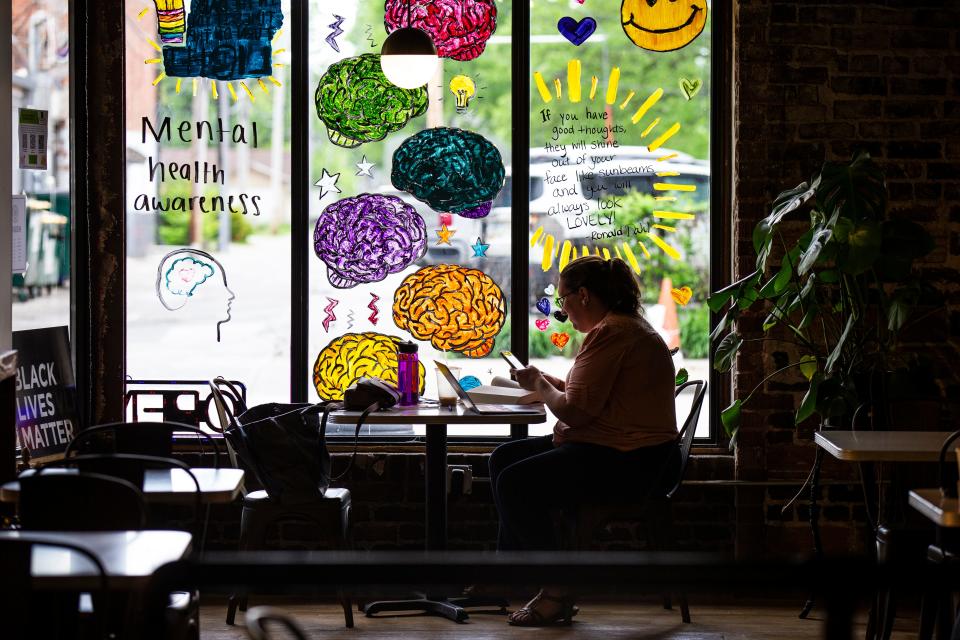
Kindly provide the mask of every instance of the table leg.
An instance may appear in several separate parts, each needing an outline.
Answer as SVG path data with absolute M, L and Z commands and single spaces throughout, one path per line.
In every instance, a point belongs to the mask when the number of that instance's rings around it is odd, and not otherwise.
M 428 424 L 426 430 L 425 475 L 426 548 L 429 551 L 441 551 L 447 548 L 447 424 Z M 371 602 L 364 606 L 363 611 L 369 617 L 377 613 L 416 611 L 442 616 L 457 622 L 464 622 L 468 617 L 467 612 L 461 607 L 449 601 L 445 595 L 428 594 L 423 598 L 404 600 Z
M 810 485 L 809 504 L 809 521 L 812 533 L 815 558 L 819 560 L 822 556 L 822 547 L 819 526 L 819 504 L 818 506 L 820 472 L 823 456 L 823 448 L 817 447 Z M 814 606 L 815 601 L 812 593 L 805 603 L 798 618 L 805 619 Z
M 427 551 L 446 550 L 447 504 L 447 425 L 426 425 L 425 479 L 426 547 Z

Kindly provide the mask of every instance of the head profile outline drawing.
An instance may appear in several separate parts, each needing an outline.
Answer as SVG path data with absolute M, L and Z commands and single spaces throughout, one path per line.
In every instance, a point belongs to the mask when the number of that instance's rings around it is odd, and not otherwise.
M 232 319 L 231 311 L 232 303 L 236 296 L 234 292 L 229 288 L 225 269 L 219 261 L 206 251 L 193 248 L 180 248 L 166 253 L 158 264 L 155 286 L 157 296 L 163 307 L 170 311 L 176 311 L 183 308 L 199 287 L 215 276 L 217 268 L 222 278 L 224 288 L 228 294 L 226 309 L 226 318 L 217 322 L 217 342 L 221 341 L 221 326 Z M 167 297 L 184 298 L 179 305 L 172 305 L 168 301 Z

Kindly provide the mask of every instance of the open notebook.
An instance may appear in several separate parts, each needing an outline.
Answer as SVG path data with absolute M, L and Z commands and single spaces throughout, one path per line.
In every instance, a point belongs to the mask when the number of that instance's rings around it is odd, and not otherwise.
M 458 395 L 467 409 L 482 415 L 495 414 L 530 413 L 540 413 L 543 411 L 539 407 L 505 404 L 477 404 L 462 387 L 459 382 L 447 366 L 441 362 L 435 362 L 435 365 Z

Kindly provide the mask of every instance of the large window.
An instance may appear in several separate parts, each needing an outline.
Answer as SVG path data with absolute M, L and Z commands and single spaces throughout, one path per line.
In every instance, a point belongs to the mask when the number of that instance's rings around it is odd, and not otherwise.
M 14 268 L 12 325 L 13 331 L 70 325 L 70 241 L 69 58 L 68 3 L 57 0 L 14 0 L 12 4 L 12 75 L 13 139 L 16 144 L 13 155 L 12 192 L 24 196 L 25 216 L 21 230 L 25 235 L 25 262 Z M 19 134 L 19 123 L 21 109 L 36 110 L 45 113 L 45 132 L 47 153 L 29 168 L 20 168 L 18 151 L 24 141 Z
M 287 2 L 218 2 L 167 0 L 127 0 L 126 7 L 127 104 L 127 372 L 132 379 L 207 380 L 220 374 L 245 383 L 251 404 L 283 399 L 289 395 L 290 319 L 290 156 L 289 9 Z
M 336 23 L 344 32 L 331 40 L 317 39 L 310 50 L 310 179 L 315 185 L 309 201 L 310 319 L 309 327 L 310 385 L 312 398 L 338 398 L 341 389 L 359 374 L 396 379 L 396 358 L 392 356 L 397 339 L 417 342 L 426 396 L 436 398 L 435 359 L 459 368 L 459 379 L 489 382 L 493 373 L 506 374 L 507 368 L 497 354 L 510 346 L 511 211 L 508 185 L 503 185 L 511 164 L 511 2 L 413 2 L 408 16 L 406 0 L 337 4 L 315 1 L 310 8 L 311 33 L 332 33 Z M 430 33 L 441 59 L 425 87 L 408 90 L 393 86 L 382 73 L 379 52 L 387 32 L 411 24 Z M 484 427 L 480 435 L 507 435 L 505 427 Z
M 284 0 L 224 3 L 199 0 L 127 0 L 128 373 L 135 379 L 207 379 L 219 374 L 246 383 L 251 403 L 299 397 L 306 380 L 307 400 L 340 399 L 344 387 L 362 374 L 396 380 L 397 343 L 410 340 L 418 346 L 426 397 L 436 397 L 435 360 L 456 366 L 463 382 L 485 384 L 508 371 L 497 353 L 510 346 L 550 373 L 564 375 L 582 337 L 552 317 L 553 287 L 564 263 L 586 252 L 626 258 L 643 282 L 647 317 L 678 350 L 676 361 L 693 378 L 707 378 L 709 219 L 712 7 L 667 2 L 538 0 L 530 4 L 522 48 L 515 45 L 514 3 L 504 0 Z M 425 86 L 404 90 L 385 79 L 378 54 L 388 34 L 409 25 L 427 31 L 438 48 L 439 65 Z M 513 301 L 514 281 L 527 262 L 529 305 Z M 450 431 L 470 437 L 507 435 L 507 425 L 477 431 Z M 514 135 L 520 120 L 530 136 L 524 144 Z M 514 77 L 519 62 L 529 63 L 527 78 Z M 401 438 L 419 435 L 412 427 L 391 433 Z M 707 411 L 697 435 L 708 435 Z M 547 433 L 553 421 L 529 431 Z M 527 185 L 513 179 L 520 166 Z
M 624 258 L 641 279 L 646 317 L 676 353 L 675 364 L 693 379 L 708 379 L 708 310 L 705 303 L 709 285 L 711 61 L 711 12 L 703 3 L 649 2 L 642 0 L 626 0 L 622 3 L 534 2 L 531 6 L 530 68 L 532 75 L 530 106 L 529 271 L 530 292 L 529 341 L 531 363 L 562 378 L 567 373 L 583 337 L 568 324 L 553 319 L 554 292 L 559 272 L 568 261 L 586 254 Z M 709 411 L 702 411 L 697 437 L 709 435 Z M 550 422 L 530 432 L 546 433 Z M 678 417 L 686 415 L 688 406 L 678 406 Z

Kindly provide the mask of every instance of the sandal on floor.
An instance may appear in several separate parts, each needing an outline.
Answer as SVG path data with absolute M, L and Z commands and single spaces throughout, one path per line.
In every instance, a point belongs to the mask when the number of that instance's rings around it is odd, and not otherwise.
M 568 625 L 572 623 L 572 619 L 580 610 L 573 603 L 573 599 L 569 597 L 561 597 L 539 594 L 531 602 L 534 606 L 524 606 L 509 616 L 508 622 L 511 626 L 538 627 L 554 625 Z M 543 600 L 560 604 L 560 609 L 550 616 L 546 616 L 535 608 L 536 602 Z

